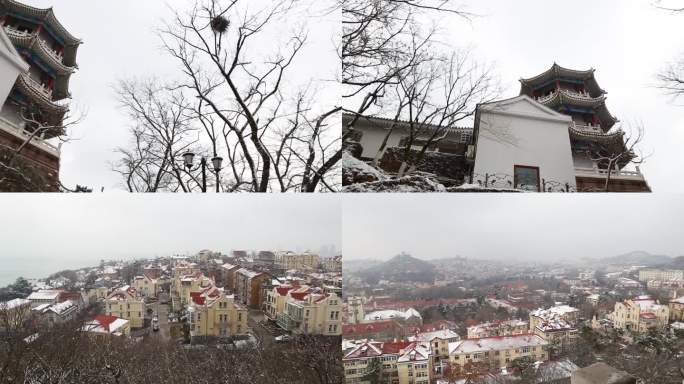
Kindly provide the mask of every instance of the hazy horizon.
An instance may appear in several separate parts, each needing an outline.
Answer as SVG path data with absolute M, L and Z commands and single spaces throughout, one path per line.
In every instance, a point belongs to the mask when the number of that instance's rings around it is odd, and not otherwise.
M 102 260 L 125 260 L 182 254 L 192 255 L 203 249 L 226 252 L 236 249 L 312 250 L 318 252 L 321 247 L 332 245 L 339 251 L 341 247 L 340 201 L 332 195 L 275 195 L 271 196 L 253 195 L 128 195 L 120 194 L 20 195 L 6 195 L 0 202 L 0 209 L 7 224 L 0 234 L 0 262 L 5 266 L 0 273 L 0 287 L 22 275 L 31 278 L 41 278 L 60 270 L 95 266 Z
M 684 239 L 681 235 L 681 219 L 684 215 L 684 196 L 668 195 L 596 195 L 579 194 L 570 199 L 564 194 L 531 195 L 527 194 L 513 195 L 459 194 L 451 195 L 439 195 L 345 196 L 343 207 L 343 232 L 345 260 L 377 259 L 386 260 L 402 252 L 406 252 L 419 259 L 430 260 L 459 256 L 473 259 L 541 261 L 576 261 L 584 258 L 595 259 L 621 255 L 636 251 L 644 251 L 654 255 L 667 255 L 673 257 L 684 255 Z

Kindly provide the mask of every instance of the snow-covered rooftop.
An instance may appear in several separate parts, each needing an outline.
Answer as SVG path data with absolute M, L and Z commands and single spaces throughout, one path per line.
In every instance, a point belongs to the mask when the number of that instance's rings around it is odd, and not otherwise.
M 364 320 L 384 320 L 396 318 L 405 319 L 412 317 L 423 318 L 418 311 L 412 308 L 410 308 L 405 311 L 391 309 L 385 310 L 376 311 L 365 315 Z
M 429 342 L 436 338 L 444 340 L 454 340 L 452 341 L 460 340 L 460 336 L 455 331 L 448 329 L 443 329 L 427 332 L 418 333 L 416 336 L 409 337 L 409 341 Z
M 61 292 L 62 291 L 56 290 L 40 290 L 30 294 L 27 299 L 30 300 L 56 300 L 59 296 Z
M 456 353 L 468 353 L 515 349 L 526 347 L 544 346 L 549 344 L 537 335 L 528 335 L 501 336 L 499 337 L 492 337 L 476 339 L 468 339 L 461 341 L 449 343 L 449 354 Z
M 30 305 L 30 300 L 18 298 L 9 301 L 0 303 L 0 310 L 11 310 L 20 307 L 24 305 Z

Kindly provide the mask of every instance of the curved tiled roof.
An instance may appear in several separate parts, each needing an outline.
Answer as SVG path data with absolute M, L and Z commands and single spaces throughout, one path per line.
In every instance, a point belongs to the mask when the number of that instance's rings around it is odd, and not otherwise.
M 596 96 L 606 93 L 598 84 L 594 75 L 595 69 L 592 68 L 588 70 L 574 70 L 562 67 L 554 62 L 552 66 L 547 70 L 536 76 L 529 78 L 524 78 L 520 79 L 521 87 L 521 94 L 529 94 L 535 88 L 556 79 L 573 79 L 585 81 L 592 94 Z
M 82 41 L 71 34 L 56 18 L 52 7 L 43 9 L 27 5 L 14 0 L 0 0 L 0 11 L 4 9 L 4 10 L 28 16 L 35 20 L 40 21 L 51 27 L 55 33 L 59 34 L 64 40 L 67 45 L 77 45 L 82 43 Z

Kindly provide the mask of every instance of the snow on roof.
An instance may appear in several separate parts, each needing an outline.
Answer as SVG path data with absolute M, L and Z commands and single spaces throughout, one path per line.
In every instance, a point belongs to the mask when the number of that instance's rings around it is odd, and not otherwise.
M 417 344 L 410 345 L 397 360 L 398 363 L 413 361 L 423 361 L 429 359 L 430 351 L 429 347 L 424 344 L 420 343 L 415 343 Z
M 641 314 L 651 313 L 656 312 L 661 310 L 666 306 L 658 304 L 658 302 L 650 296 L 643 295 L 637 297 L 633 300 L 631 302 L 639 306 Z
M 245 268 L 241 268 L 236 271 L 237 274 L 241 274 L 247 277 L 248 278 L 253 278 L 257 276 L 263 274 L 260 272 L 256 272 Z
M 532 312 L 531 315 L 539 317 L 553 316 L 554 315 L 564 316 L 578 311 L 579 310 L 568 305 L 560 305 L 545 309 L 540 308 Z
M 27 299 L 30 300 L 56 300 L 59 296 L 61 292 L 62 291 L 56 290 L 40 290 L 30 294 Z
M 544 346 L 549 344 L 540 337 L 536 335 L 527 334 L 525 335 L 501 336 L 476 339 L 468 339 L 461 341 L 449 343 L 449 354 L 456 353 L 468 353 L 515 349 L 531 346 Z
M 455 341 L 460 340 L 460 336 L 455 331 L 448 329 L 442 329 L 438 330 L 419 333 L 415 336 L 408 337 L 410 341 L 429 342 L 437 338 L 444 340 L 451 340 Z
M 38 306 L 33 309 L 34 311 L 41 312 L 46 309 L 50 307 L 53 304 L 47 303 L 46 303 Z
M 372 312 L 364 316 L 364 320 L 384 320 L 396 318 L 407 319 L 411 317 L 423 318 L 418 311 L 412 308 L 410 308 L 405 311 L 398 310 L 392 309 L 383 310 Z
M 0 310 L 11 310 L 18 307 L 26 305 L 30 305 L 30 300 L 18 298 L 9 301 L 0 303 Z
M 671 300 L 672 303 L 683 304 L 684 304 L 684 296 Z
M 99 333 L 118 333 L 120 329 L 130 322 L 127 320 L 123 319 L 113 316 L 102 315 L 98 315 L 91 321 L 85 324 L 80 330 L 85 331 Z
M 75 308 L 77 308 L 77 304 L 74 301 L 68 300 L 61 303 L 51 305 L 43 311 L 51 311 L 57 314 L 58 315 L 60 315 L 66 312 Z
M 483 331 L 488 330 L 496 329 L 504 327 L 512 327 L 529 326 L 528 322 L 518 319 L 514 319 L 510 320 L 502 321 L 488 322 L 479 324 L 468 327 L 468 332 L 473 332 L 478 333 Z

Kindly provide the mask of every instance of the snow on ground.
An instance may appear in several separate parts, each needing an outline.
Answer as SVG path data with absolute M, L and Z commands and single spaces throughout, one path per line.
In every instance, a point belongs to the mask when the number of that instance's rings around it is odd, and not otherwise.
M 347 185 L 362 182 L 370 182 L 387 180 L 388 176 L 384 174 L 381 170 L 377 169 L 370 165 L 352 156 L 352 155 L 345 151 L 342 156 L 343 176 L 344 184 Z

